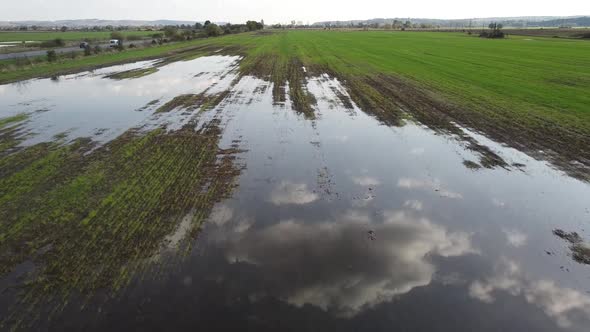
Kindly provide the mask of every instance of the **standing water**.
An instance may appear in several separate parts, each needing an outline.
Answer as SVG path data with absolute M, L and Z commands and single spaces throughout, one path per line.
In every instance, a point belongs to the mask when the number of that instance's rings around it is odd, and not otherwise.
M 222 129 L 220 149 L 238 149 L 234 163 L 242 169 L 232 194 L 215 205 L 198 234 L 190 234 L 188 223 L 182 222 L 164 239 L 168 244 L 151 260 L 156 268 L 133 279 L 127 287 L 118 290 L 98 289 L 90 298 L 74 294 L 59 313 L 47 318 L 43 307 L 34 326 L 42 330 L 88 329 L 93 330 L 280 330 L 543 331 L 585 331 L 590 323 L 590 267 L 577 257 L 567 235 L 575 231 L 581 247 L 589 240 L 590 186 L 516 150 L 510 149 L 465 128 L 464 132 L 517 168 L 482 168 L 476 165 L 479 155 L 452 137 L 443 135 L 411 121 L 400 127 L 386 126 L 347 100 L 348 94 L 339 81 L 326 75 L 309 78 L 306 88 L 317 99 L 313 120 L 292 110 L 291 102 L 273 103 L 272 82 L 237 74 L 238 57 L 214 56 L 167 64 L 148 76 L 119 80 L 106 77 L 112 73 L 153 66 L 155 62 L 143 62 L 63 77 L 0 86 L 0 118 L 26 113 L 29 119 L 17 125 L 20 149 L 66 136 L 65 145 L 80 137 L 90 137 L 100 147 L 131 129 L 147 133 L 162 126 L 171 132 L 189 124 L 199 128 L 214 121 Z M 0 316 L 12 317 L 20 286 L 34 271 L 29 260 L 4 276 L 0 284 Z M 179 95 L 230 91 L 214 109 L 190 111 L 182 106 L 163 114 L 156 109 Z M 192 243 L 189 253 L 181 253 L 176 244 L 188 237 Z M 199 211 L 190 210 L 185 221 Z

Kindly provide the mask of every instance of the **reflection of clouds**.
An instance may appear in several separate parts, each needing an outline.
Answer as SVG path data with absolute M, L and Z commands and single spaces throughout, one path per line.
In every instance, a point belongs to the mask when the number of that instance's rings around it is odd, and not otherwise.
M 248 220 L 242 220 L 244 221 L 240 221 L 234 228 L 234 232 L 238 233 L 242 233 L 248 231 L 252 225 L 252 222 Z
M 183 218 L 181 222 L 173 233 L 168 235 L 165 239 L 165 243 L 167 243 L 166 248 L 170 250 L 177 248 L 189 232 L 192 227 L 192 222 L 195 215 L 195 211 L 191 211 Z
M 440 196 L 455 199 L 461 199 L 464 197 L 459 193 L 453 192 L 446 189 L 442 188 L 439 180 L 426 180 L 411 178 L 400 178 L 398 181 L 398 187 L 408 189 L 414 189 L 433 190 L 439 193 Z
M 209 218 L 209 220 L 219 226 L 221 226 L 228 222 L 228 221 L 232 219 L 233 215 L 233 209 L 227 206 L 228 205 L 219 204 L 214 207 L 211 212 Z
M 505 206 L 505 202 L 499 199 L 495 198 L 492 199 L 492 204 L 497 207 L 503 207 Z
M 410 154 L 418 156 L 424 154 L 425 150 L 424 148 L 413 148 L 410 152 Z
M 421 201 L 417 200 L 408 200 L 404 202 L 404 207 L 407 207 L 417 211 L 419 211 L 423 210 L 423 204 Z
M 493 293 L 497 291 L 504 291 L 514 296 L 523 295 L 526 301 L 539 307 L 550 317 L 554 319 L 560 327 L 570 327 L 578 324 L 582 326 L 587 323 L 590 318 L 590 297 L 578 291 L 571 289 L 557 286 L 553 281 L 548 280 L 532 281 L 527 279 L 516 262 L 504 259 L 496 267 L 495 274 L 486 280 L 473 282 L 470 287 L 470 295 L 475 298 L 487 303 L 491 303 L 495 301 Z
M 365 175 L 364 175 L 356 177 L 352 177 L 353 182 L 358 185 L 361 186 L 375 186 L 380 185 L 381 182 L 377 179 L 377 178 Z
M 270 200 L 273 204 L 278 205 L 292 204 L 301 205 L 310 203 L 315 201 L 319 198 L 318 194 L 314 193 L 307 188 L 307 184 L 301 183 L 293 183 L 286 181 L 282 181 L 277 187 L 272 190 Z
M 520 247 L 525 245 L 528 239 L 527 235 L 518 230 L 512 229 L 502 229 L 502 230 L 505 234 L 506 235 L 508 244 L 514 247 Z
M 354 200 L 351 202 L 351 206 L 353 207 L 360 208 L 366 207 L 374 201 L 375 197 L 376 196 L 371 195 L 367 195 L 367 196 L 361 199 Z
M 262 229 L 251 229 L 245 233 L 233 234 L 222 239 L 221 247 L 227 248 L 226 255 L 228 262 L 246 262 L 256 265 L 267 278 L 278 281 L 278 296 L 295 305 L 311 304 L 340 316 L 354 316 L 364 309 L 391 300 L 394 296 L 406 293 L 415 287 L 427 285 L 431 282 L 436 267 L 427 260 L 427 255 L 458 256 L 476 252 L 472 248 L 469 234 L 448 232 L 444 227 L 435 224 L 426 219 L 417 218 L 404 212 L 391 212 L 385 213 L 383 222 L 371 222 L 369 215 L 351 210 L 344 215 L 336 222 L 324 222 L 308 224 L 294 220 L 284 221 Z M 372 241 L 366 236 L 369 229 L 376 233 L 376 240 Z

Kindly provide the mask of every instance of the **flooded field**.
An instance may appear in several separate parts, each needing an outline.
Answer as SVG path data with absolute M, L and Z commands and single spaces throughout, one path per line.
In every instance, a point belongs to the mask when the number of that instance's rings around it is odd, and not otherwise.
M 49 79 L 41 79 L 0 86 L 0 272 L 0 316 L 3 330 L 191 330 L 478 331 L 586 331 L 590 323 L 590 184 L 463 126 L 439 127 L 410 116 L 388 121 L 357 105 L 344 83 L 326 73 L 320 74 L 299 68 L 305 76 L 300 87 L 288 80 L 282 88 L 266 78 L 239 73 L 241 57 L 216 55 L 169 63 L 147 61 Z M 310 110 L 297 105 L 302 92 L 310 102 Z

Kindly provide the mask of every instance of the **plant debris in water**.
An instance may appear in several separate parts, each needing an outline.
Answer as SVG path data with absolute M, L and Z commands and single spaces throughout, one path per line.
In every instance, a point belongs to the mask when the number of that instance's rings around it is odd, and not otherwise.
M 226 152 L 218 147 L 221 133 L 218 121 L 214 119 L 197 131 L 191 124 L 171 133 L 159 128 L 143 135 L 131 130 L 104 146 L 93 150 L 93 143 L 87 139 L 79 139 L 68 145 L 61 145 L 56 142 L 38 144 L 0 158 L 0 220 L 0 274 L 5 275 L 25 261 L 32 261 L 36 268 L 26 276 L 26 287 L 21 290 L 22 305 L 34 310 L 51 296 L 54 300 L 63 299 L 53 306 L 56 312 L 64 308 L 72 294 L 91 294 L 100 287 L 116 290 L 126 286 L 133 276 L 140 274 L 146 266 L 145 260 L 158 253 L 166 236 L 174 232 L 183 218 L 190 214 L 190 229 L 181 249 L 187 253 L 201 223 L 208 215 L 213 204 L 230 193 L 239 170 L 234 165 L 236 148 Z M 17 327 L 29 321 L 26 310 L 17 310 L 18 315 L 7 318 Z
M 106 77 L 109 78 L 118 80 L 127 79 L 138 78 L 150 75 L 157 72 L 159 68 L 153 67 L 149 67 L 147 68 L 142 68 L 125 71 L 109 75 Z
M 162 113 L 169 112 L 176 109 L 183 109 L 188 111 L 192 111 L 200 109 L 205 110 L 210 109 L 215 107 L 222 101 L 226 98 L 229 93 L 229 89 L 225 91 L 217 94 L 208 94 L 207 91 L 199 94 L 187 94 L 178 96 L 174 98 L 158 108 L 155 113 Z
M 572 258 L 577 262 L 581 264 L 590 264 L 590 247 L 585 243 L 583 239 L 577 232 L 573 232 L 569 233 L 564 231 L 560 229 L 554 229 L 553 234 L 566 241 L 570 243 L 570 249 L 572 253 Z

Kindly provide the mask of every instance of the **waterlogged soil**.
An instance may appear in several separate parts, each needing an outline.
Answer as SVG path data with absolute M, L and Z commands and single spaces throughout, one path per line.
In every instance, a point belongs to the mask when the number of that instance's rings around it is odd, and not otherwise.
M 155 62 L 143 62 L 61 77 L 0 86 L 0 197 L 2 222 L 0 226 L 0 313 L 3 329 L 74 330 L 255 330 L 392 331 L 586 331 L 590 323 L 590 267 L 585 260 L 590 239 L 590 184 L 464 127 L 421 123 L 418 108 L 414 117 L 387 118 L 368 104 L 359 105 L 353 89 L 329 74 L 313 74 L 291 62 L 288 77 L 273 81 L 272 72 L 251 76 L 238 71 L 240 57 L 212 56 L 160 65 Z

